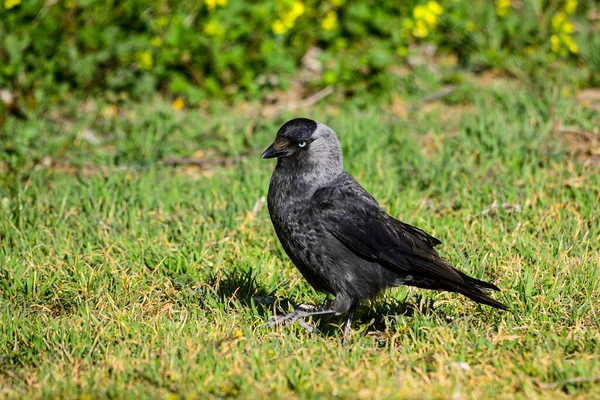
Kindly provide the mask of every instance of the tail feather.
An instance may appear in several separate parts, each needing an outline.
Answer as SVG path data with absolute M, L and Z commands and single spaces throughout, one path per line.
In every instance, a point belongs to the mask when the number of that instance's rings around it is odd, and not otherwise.
M 491 283 L 480 280 L 469 276 L 463 273 L 458 270 L 456 270 L 459 274 L 467 283 L 472 285 L 481 290 L 487 291 L 488 290 L 500 291 L 500 289 L 495 285 Z
M 425 278 L 415 277 L 408 281 L 404 279 L 398 280 L 397 284 L 400 285 L 404 284 L 427 289 L 441 290 L 460 293 L 474 301 L 486 305 L 503 310 L 509 310 L 506 306 L 488 296 L 485 292 L 492 290 L 497 291 L 501 290 L 496 285 L 471 277 L 457 270 L 463 282 L 436 280 Z
M 469 276 L 457 270 L 456 270 L 464 281 L 464 284 L 457 285 L 456 291 L 479 303 L 484 304 L 503 310 L 509 310 L 506 306 L 488 296 L 485 292 L 492 290 L 497 291 L 501 291 L 496 285 Z
M 477 302 L 483 304 L 496 308 L 507 311 L 508 307 L 501 303 L 495 300 L 488 296 L 480 290 L 475 289 L 468 291 L 459 291 L 459 292 L 472 300 Z

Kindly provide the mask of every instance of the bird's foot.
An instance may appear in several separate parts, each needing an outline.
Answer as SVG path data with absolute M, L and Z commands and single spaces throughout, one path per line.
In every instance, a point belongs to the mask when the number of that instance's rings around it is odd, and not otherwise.
M 315 328 L 311 326 L 302 319 L 304 318 L 316 315 L 321 315 L 335 313 L 334 309 L 326 308 L 317 308 L 305 305 L 301 305 L 292 312 L 285 315 L 276 315 L 272 316 L 262 325 L 272 327 L 283 324 L 285 328 L 297 321 L 299 325 L 310 333 L 315 332 Z

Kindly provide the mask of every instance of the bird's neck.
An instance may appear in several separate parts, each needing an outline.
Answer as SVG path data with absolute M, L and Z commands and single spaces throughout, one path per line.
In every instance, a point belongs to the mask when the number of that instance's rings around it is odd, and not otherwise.
M 305 163 L 298 165 L 292 162 L 294 160 L 279 159 L 276 168 L 273 178 L 277 177 L 277 179 L 282 187 L 292 188 L 296 195 L 301 197 L 308 198 L 312 197 L 315 191 L 327 185 L 339 176 L 344 171 L 341 160 L 332 160 L 328 162 L 321 161 L 319 164 Z

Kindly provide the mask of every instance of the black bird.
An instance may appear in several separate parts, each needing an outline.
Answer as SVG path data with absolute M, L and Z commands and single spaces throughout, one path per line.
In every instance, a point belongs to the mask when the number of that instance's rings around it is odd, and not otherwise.
M 290 324 L 297 321 L 306 329 L 313 331 L 302 319 L 310 315 L 331 314 L 340 315 L 348 312 L 344 334 L 345 338 L 349 332 L 354 312 L 360 301 L 375 298 L 384 288 L 403 285 L 461 293 L 474 301 L 504 310 L 506 306 L 489 297 L 485 292 L 491 290 L 500 290 L 497 286 L 468 276 L 450 265 L 447 261 L 440 257 L 434 248 L 440 241 L 420 229 L 400 221 L 388 215 L 371 195 L 343 168 L 341 147 L 335 132 L 325 125 L 309 119 L 297 118 L 286 123 L 279 129 L 275 142 L 263 153 L 262 158 L 278 158 L 276 167 L 271 178 L 268 195 L 268 208 L 275 231 L 285 251 L 307 281 L 317 290 L 332 293 L 336 297 L 329 308 L 299 308 L 284 316 L 272 316 L 265 325 Z

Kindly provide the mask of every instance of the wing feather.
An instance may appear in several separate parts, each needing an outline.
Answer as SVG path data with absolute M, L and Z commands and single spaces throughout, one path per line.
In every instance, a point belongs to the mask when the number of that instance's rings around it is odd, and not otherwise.
M 421 287 L 454 291 L 459 292 L 477 301 L 503 309 L 507 308 L 486 295 L 482 290 L 499 290 L 495 285 L 472 278 L 459 271 L 438 255 L 434 247 L 442 242 L 420 229 L 395 219 L 384 212 L 374 198 L 367 192 L 349 174 L 345 173 L 339 176 L 336 182 L 316 191 L 312 197 L 311 210 L 316 213 L 316 220 L 321 221 L 322 227 L 328 231 L 340 242 L 350 250 L 363 259 L 377 262 L 384 267 L 396 272 L 401 276 L 411 275 L 415 277 L 413 285 Z

